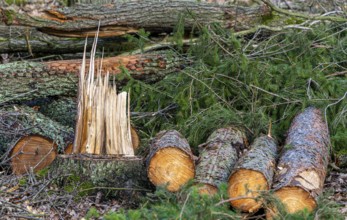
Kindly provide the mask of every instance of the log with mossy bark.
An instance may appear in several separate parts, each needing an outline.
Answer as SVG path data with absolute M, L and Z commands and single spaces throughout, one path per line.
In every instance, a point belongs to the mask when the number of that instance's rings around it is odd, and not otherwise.
M 138 200 L 139 196 L 143 195 L 147 192 L 152 190 L 152 187 L 146 175 L 146 170 L 143 158 L 139 157 L 123 157 L 92 155 L 58 155 L 54 162 L 50 165 L 50 172 L 60 176 L 58 183 L 59 184 L 65 187 L 73 184 L 78 185 L 82 183 L 89 186 L 86 188 L 78 188 L 79 192 L 92 193 L 97 191 L 101 191 L 108 195 L 130 203 Z
M 240 128 L 232 126 L 230 127 L 222 128 L 217 130 L 210 135 L 206 143 L 199 146 L 201 151 L 196 170 L 195 182 L 199 184 L 199 192 L 202 194 L 207 194 L 211 195 L 216 193 L 220 184 L 226 182 L 235 164 L 239 158 L 247 149 L 247 139 L 244 130 Z
M 147 169 L 147 173 L 150 181 L 156 186 L 165 186 L 167 190 L 174 192 L 179 190 L 181 186 L 182 186 L 190 180 L 194 178 L 195 172 L 195 168 L 194 157 L 192 153 L 189 145 L 186 139 L 177 131 L 173 130 L 163 131 L 157 134 L 150 145 L 150 152 L 146 160 Z
M 253 27 L 261 22 L 264 16 L 270 15 L 270 9 L 265 5 L 253 7 L 243 7 L 235 5 L 217 5 L 194 1 L 178 0 L 165 0 L 161 1 L 151 0 L 143 1 L 139 0 L 114 4 L 102 5 L 91 5 L 83 4 L 72 7 L 53 8 L 36 12 L 32 14 L 20 11 L 13 6 L 1 8 L 1 18 L 9 25 L 19 25 L 36 27 L 41 31 L 48 34 L 67 37 L 82 37 L 94 35 L 100 23 L 99 37 L 119 36 L 131 33 L 136 33 L 142 28 L 152 33 L 172 32 L 180 20 L 184 23 L 185 30 L 191 31 L 197 24 L 204 25 L 208 25 L 214 23 L 219 23 L 226 28 L 230 28 L 236 30 L 244 30 Z
M 76 96 L 77 90 L 79 70 L 81 65 L 82 60 L 66 60 L 62 61 L 36 62 L 17 62 L 5 64 L 0 66 L 0 105 L 9 102 L 15 102 L 53 96 Z M 147 82 L 154 82 L 161 79 L 168 74 L 176 72 L 187 63 L 184 60 L 167 51 L 163 51 L 158 53 L 135 55 L 120 56 L 103 59 L 102 68 L 104 74 L 108 72 L 112 76 L 111 81 L 115 80 L 119 83 L 123 83 L 130 77 Z M 95 71 L 96 75 L 100 72 Z M 101 62 L 98 59 L 96 63 Z
M 257 212 L 262 206 L 261 192 L 269 190 L 271 188 L 274 174 L 277 156 L 278 148 L 276 141 L 271 136 L 262 136 L 255 139 L 249 150 L 237 163 L 228 180 L 228 194 L 231 200 L 231 205 L 235 208 L 244 212 Z M 238 198 L 244 198 L 242 199 L 236 199 Z
M 276 170 L 273 187 L 275 196 L 283 203 L 287 212 L 292 213 L 306 210 L 310 212 L 316 208 L 318 196 L 322 193 L 325 179 L 327 172 L 327 168 L 329 161 L 330 138 L 328 128 L 320 110 L 313 107 L 309 107 L 295 117 L 289 129 L 284 148 L 284 151 L 279 160 Z M 268 218 L 276 214 L 276 208 L 268 210 Z

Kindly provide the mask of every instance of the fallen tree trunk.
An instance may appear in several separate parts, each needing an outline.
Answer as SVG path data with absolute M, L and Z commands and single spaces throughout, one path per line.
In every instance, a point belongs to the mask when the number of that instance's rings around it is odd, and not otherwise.
M 82 60 L 66 60 L 68 61 L 32 62 L 19 62 L 4 64 L 0 66 L 0 100 L 0 105 L 9 102 L 15 102 L 51 96 L 59 96 L 63 95 L 70 96 L 75 96 L 77 92 L 79 70 L 81 65 Z M 136 55 L 120 56 L 103 59 L 102 66 L 103 74 L 109 73 L 114 76 L 118 75 L 120 77 L 111 77 L 111 81 L 115 80 L 119 83 L 124 83 L 128 77 L 124 73 L 121 78 L 122 68 L 126 69 L 132 78 L 149 82 L 154 82 L 159 80 L 170 73 L 177 72 L 181 66 L 185 65 L 185 61 L 171 53 L 162 51 L 159 55 L 159 53 Z M 101 62 L 98 59 L 96 63 Z M 89 60 L 87 66 L 89 69 Z M 95 71 L 97 74 L 99 71 Z
M 153 0 L 141 1 L 140 0 L 106 5 L 89 5 L 83 4 L 70 8 L 54 8 L 33 14 L 21 12 L 13 6 L 1 9 L 1 18 L 9 25 L 19 25 L 35 27 L 48 34 L 67 37 L 82 37 L 94 35 L 98 27 L 100 21 L 99 37 L 119 36 L 131 33 L 135 33 L 142 28 L 153 33 L 171 32 L 176 27 L 178 22 L 184 17 L 184 26 L 186 30 L 191 31 L 196 24 L 207 25 L 214 23 L 220 23 L 226 28 L 231 28 L 235 30 L 245 30 L 260 23 L 263 17 L 270 14 L 269 8 L 265 5 L 253 7 L 243 7 L 232 5 L 225 5 L 221 6 L 213 4 L 204 3 L 193 1 L 178 0 L 172 1 L 168 0 L 158 1 Z
M 92 193 L 96 191 L 102 191 L 108 195 L 127 202 L 131 203 L 138 200 L 140 196 L 147 192 L 152 190 L 146 174 L 143 158 L 137 157 L 117 157 L 89 155 L 59 155 L 50 167 L 50 172 L 56 174 L 61 177 L 58 182 L 61 186 L 73 186 L 75 184 L 80 193 Z M 85 188 L 78 187 L 82 182 Z
M 202 194 L 207 194 L 212 195 L 216 193 L 220 184 L 226 182 L 235 164 L 239 158 L 247 148 L 247 140 L 244 132 L 242 129 L 235 127 L 228 127 L 226 128 L 222 128 L 217 130 L 210 135 L 206 143 L 199 146 L 201 150 L 199 159 L 198 164 L 196 168 L 196 174 L 195 178 L 197 183 L 203 186 L 199 186 L 199 192 Z
M 228 185 L 228 192 L 230 199 L 236 199 L 231 201 L 231 205 L 235 208 L 244 212 L 257 212 L 262 205 L 261 198 L 256 198 L 261 195 L 261 191 L 268 190 L 271 188 L 276 162 L 278 147 L 275 140 L 268 136 L 261 136 L 254 141 L 250 149 L 237 163 L 229 178 Z M 237 199 L 235 198 L 249 197 L 242 199 Z
M 273 187 L 275 194 L 284 205 L 288 213 L 293 213 L 305 210 L 312 211 L 317 206 L 316 199 L 322 192 L 327 171 L 327 167 L 329 162 L 329 154 L 330 140 L 328 128 L 322 116 L 321 111 L 313 107 L 309 107 L 302 113 L 297 115 L 294 119 L 289 130 L 286 140 L 285 150 L 281 156 L 276 169 L 275 179 Z M 269 210 L 268 216 L 273 215 L 273 210 Z
M 157 134 L 155 138 L 150 145 L 150 152 L 146 160 L 147 170 L 148 176 L 150 181 L 156 186 L 165 186 L 167 190 L 174 192 L 179 190 L 181 186 L 182 186 L 190 180 L 194 178 L 195 171 L 194 158 L 189 145 L 186 139 L 178 132 L 174 130 L 168 131 L 163 131 Z
M 35 28 L 26 27 L 20 26 L 10 26 L 0 25 L 0 53 L 6 53 L 27 52 L 30 54 L 36 53 L 47 54 L 64 54 L 80 52 L 84 50 L 85 43 L 85 39 L 77 38 L 69 38 L 57 37 L 46 34 L 39 31 Z M 117 38 L 109 38 L 105 39 L 101 38 L 98 41 L 98 48 L 106 48 L 113 51 L 121 50 L 123 48 L 131 48 L 130 44 L 125 42 L 125 39 Z M 94 39 L 89 37 L 87 40 L 87 50 L 90 50 Z M 134 50 L 135 46 L 132 47 Z

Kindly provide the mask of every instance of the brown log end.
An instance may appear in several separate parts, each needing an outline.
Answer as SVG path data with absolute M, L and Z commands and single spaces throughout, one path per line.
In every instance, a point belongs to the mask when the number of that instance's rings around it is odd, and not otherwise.
M 315 199 L 306 191 L 299 187 L 283 187 L 275 192 L 275 196 L 279 199 L 280 202 L 282 202 L 287 212 L 291 214 L 305 210 L 305 209 L 311 212 L 315 209 L 316 205 Z M 268 219 L 273 219 L 275 215 L 276 216 L 277 216 L 278 210 L 275 208 L 271 208 L 267 210 L 266 217 Z
M 245 169 L 240 169 L 234 173 L 229 179 L 228 184 L 228 194 L 231 199 L 236 199 L 231 201 L 231 205 L 235 208 L 240 210 L 244 212 L 251 212 L 249 213 L 255 212 L 260 209 L 262 205 L 262 201 L 259 197 L 262 190 L 268 190 L 269 188 L 268 183 L 266 179 L 262 173 L 257 171 Z
M 23 137 L 15 144 L 10 153 L 11 163 L 11 167 L 13 172 L 18 175 L 27 173 L 32 167 L 35 172 L 39 171 L 48 166 L 53 162 L 56 157 L 57 153 L 57 145 L 51 140 L 47 138 L 37 135 L 32 135 Z
M 137 150 L 140 145 L 140 139 L 136 130 L 132 125 L 131 128 L 131 138 L 133 147 L 135 151 Z
M 191 157 L 184 151 L 174 147 L 166 147 L 156 152 L 152 158 L 149 164 L 148 172 L 148 176 L 150 180 L 154 185 L 158 186 L 167 184 L 167 190 L 174 192 L 179 190 L 181 186 L 188 182 L 189 180 L 194 178 L 195 173 L 194 162 Z
M 218 188 L 215 186 L 208 184 L 203 184 L 200 186 L 198 186 L 198 191 L 200 195 L 207 195 L 212 196 L 214 195 L 218 192 Z

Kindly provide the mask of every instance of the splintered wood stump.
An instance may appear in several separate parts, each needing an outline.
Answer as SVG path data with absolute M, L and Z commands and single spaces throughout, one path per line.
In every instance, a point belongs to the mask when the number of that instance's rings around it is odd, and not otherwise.
M 277 166 L 273 188 L 278 199 L 282 202 L 289 213 L 294 213 L 306 209 L 310 211 L 314 210 L 316 206 L 316 199 L 322 192 L 327 170 L 329 159 L 329 154 L 330 140 L 328 128 L 323 118 L 320 110 L 312 107 L 310 107 L 295 117 L 288 132 L 288 135 L 286 139 L 285 148 Z M 275 209 L 268 212 L 269 219 L 276 210 Z
M 257 138 L 251 146 L 251 149 L 239 160 L 230 176 L 228 183 L 228 193 L 230 198 L 235 200 L 231 201 L 231 205 L 235 208 L 245 212 L 256 212 L 262 205 L 261 199 L 257 198 L 262 190 L 269 190 L 272 184 L 278 148 L 275 140 L 268 136 L 262 136 Z M 237 199 L 235 198 L 249 197 L 242 199 Z
M 13 173 L 18 175 L 28 173 L 31 169 L 35 172 L 40 170 L 48 166 L 53 162 L 56 157 L 57 153 L 57 145 L 51 140 L 47 138 L 37 135 L 30 135 L 32 136 L 23 137 L 16 143 L 10 153 L 11 166 Z
M 50 172 L 58 175 L 61 177 L 59 183 L 64 186 L 71 185 L 71 175 L 74 179 L 78 178 L 81 183 L 87 183 L 100 192 L 104 190 L 110 195 L 131 202 L 148 191 L 151 191 L 151 185 L 147 177 L 143 158 L 139 157 L 123 157 L 92 155 L 58 155 L 55 161 L 50 165 Z M 92 192 L 92 189 L 82 189 L 85 190 L 91 190 L 88 192 Z
M 210 135 L 206 143 L 199 146 L 201 150 L 198 164 L 196 168 L 196 182 L 200 184 L 199 189 L 200 194 L 207 194 L 211 195 L 216 193 L 218 191 L 218 187 L 221 183 L 226 182 L 234 166 L 238 159 L 247 148 L 247 142 L 245 134 L 243 130 L 239 128 L 235 127 L 229 127 L 223 128 L 217 130 Z
M 189 145 L 186 139 L 177 131 L 173 130 L 163 131 L 157 134 L 157 135 L 150 145 L 150 152 L 146 161 L 147 169 L 148 176 L 150 180 L 155 186 L 166 185 L 167 190 L 174 192 L 179 190 L 179 188 L 193 178 L 195 173 L 195 168 L 193 156 Z

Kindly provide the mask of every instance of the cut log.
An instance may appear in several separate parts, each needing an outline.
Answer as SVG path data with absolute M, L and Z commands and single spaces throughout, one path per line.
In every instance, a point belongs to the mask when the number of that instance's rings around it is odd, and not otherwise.
M 47 138 L 37 135 L 29 135 L 31 136 L 22 137 L 14 146 L 10 152 L 9 157 L 11 161 L 11 166 L 13 173 L 18 175 L 27 173 L 31 170 L 36 172 L 50 165 L 56 157 L 57 153 L 57 145 L 51 140 Z
M 82 189 L 92 193 L 93 188 L 98 191 L 106 191 L 108 195 L 117 197 L 117 199 L 123 199 L 130 203 L 137 199 L 146 192 L 152 190 L 151 185 L 146 175 L 146 170 L 143 158 L 137 157 L 116 157 L 93 155 L 83 156 L 85 155 L 58 155 L 54 162 L 50 165 L 50 172 L 59 175 L 61 178 L 59 182 L 61 185 L 66 186 L 71 185 L 71 179 L 77 179 L 82 183 L 89 183 L 90 187 L 89 189 Z
M 20 11 L 13 6 L 1 9 L 1 19 L 5 21 L 8 25 L 19 25 L 36 27 L 48 34 L 67 37 L 82 37 L 94 35 L 97 29 L 100 21 L 99 37 L 119 36 L 131 33 L 136 33 L 141 28 L 154 33 L 171 32 L 176 26 L 182 16 L 185 18 L 184 23 L 185 29 L 189 31 L 193 29 L 197 24 L 206 25 L 214 23 L 221 23 L 224 27 L 236 30 L 243 30 L 261 23 L 263 16 L 270 15 L 270 9 L 265 5 L 253 7 L 242 7 L 234 5 L 217 5 L 193 1 L 179 0 L 172 1 L 168 0 L 158 1 L 154 0 L 140 1 L 142 0 L 134 1 L 120 2 L 116 4 L 98 5 L 93 5 L 81 4 L 71 8 L 53 8 L 33 13 L 27 13 Z
M 310 107 L 295 117 L 288 132 L 285 148 L 277 166 L 273 188 L 275 190 L 275 194 L 284 205 L 288 213 L 293 213 L 305 210 L 312 211 L 316 208 L 316 199 L 322 192 L 327 171 L 327 167 L 329 162 L 329 154 L 330 140 L 328 128 L 323 118 L 320 110 L 312 107 Z M 268 211 L 268 217 L 270 217 L 272 212 L 273 210 Z
M 227 181 L 230 174 L 234 166 L 239 158 L 244 152 L 247 148 L 247 141 L 246 136 L 243 130 L 239 128 L 235 127 L 229 127 L 223 128 L 217 130 L 210 135 L 206 143 L 199 146 L 201 150 L 198 164 L 196 168 L 196 175 L 195 177 L 196 181 L 199 185 L 199 192 L 202 194 L 207 194 L 212 195 L 216 193 L 220 184 Z
M 179 190 L 181 186 L 182 186 L 190 180 L 194 178 L 195 170 L 194 159 L 189 145 L 186 139 L 178 132 L 174 130 L 167 131 L 163 131 L 157 134 L 155 138 L 150 145 L 150 152 L 148 156 L 146 161 L 147 169 L 148 176 L 150 181 L 156 186 L 165 186 L 166 184 L 166 189 L 172 192 L 175 192 Z
M 30 135 L 40 135 L 47 138 L 52 140 L 58 147 L 58 151 L 63 151 L 68 144 L 73 142 L 73 129 L 62 125 L 59 123 L 54 121 L 49 118 L 38 112 L 32 108 L 25 106 L 20 106 L 17 105 L 13 106 L 2 107 L 0 110 L 0 121 L 3 123 L 0 123 L 0 138 L 2 141 L 0 144 L 0 150 L 3 160 L 1 163 L 8 163 L 10 158 L 9 153 L 12 148 L 18 140 L 22 137 Z
M 52 96 L 76 96 L 77 90 L 79 70 L 81 66 L 82 60 L 71 60 L 67 61 L 59 61 L 43 62 L 39 63 L 35 62 L 19 62 L 4 64 L 0 66 L 0 105 L 9 102 L 13 102 L 45 97 Z M 134 79 L 142 80 L 146 82 L 154 82 L 159 80 L 168 74 L 179 71 L 180 67 L 185 65 L 184 61 L 171 53 L 162 51 L 160 54 L 149 54 L 122 56 L 103 59 L 103 73 L 109 72 L 110 75 L 116 75 L 121 73 L 121 68 L 125 68 Z M 119 83 L 123 83 L 126 81 L 126 77 L 111 77 L 112 82 L 114 79 Z M 98 59 L 95 63 L 99 63 Z M 96 75 L 99 71 L 95 71 Z M 89 60 L 87 67 L 89 67 Z
M 231 205 L 235 208 L 244 212 L 257 212 L 262 205 L 261 198 L 258 198 L 262 191 L 271 189 L 276 162 L 278 147 L 275 140 L 268 136 L 261 136 L 255 140 L 250 149 L 237 163 L 229 178 L 228 185 L 228 194 L 231 199 L 235 199 L 231 201 Z M 237 199 L 236 198 L 249 197 L 245 199 Z

